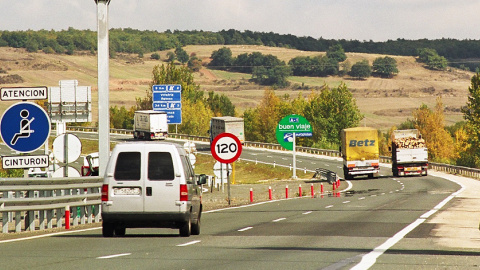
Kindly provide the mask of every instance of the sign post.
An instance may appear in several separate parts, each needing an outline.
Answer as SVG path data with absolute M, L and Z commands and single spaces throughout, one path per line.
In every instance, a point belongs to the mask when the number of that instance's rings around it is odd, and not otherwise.
M 242 151 L 242 145 L 238 137 L 233 134 L 229 133 L 221 133 L 212 140 L 211 147 L 211 152 L 213 157 L 218 161 L 222 163 L 226 163 L 228 164 L 232 163 L 237 160 L 240 156 Z M 227 173 L 228 200 L 229 206 L 231 202 L 230 197 L 230 184 L 229 173 Z
M 310 124 L 307 119 L 299 115 L 293 114 L 285 117 L 280 120 L 277 126 L 276 131 L 276 138 L 280 145 L 288 150 L 293 150 L 293 174 L 292 178 L 295 179 L 297 178 L 296 173 L 296 137 L 312 137 L 312 128 Z

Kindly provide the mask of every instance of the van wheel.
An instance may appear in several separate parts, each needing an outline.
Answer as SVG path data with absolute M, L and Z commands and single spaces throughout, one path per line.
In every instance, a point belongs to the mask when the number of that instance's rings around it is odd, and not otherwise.
M 180 236 L 185 237 L 189 237 L 191 235 L 192 229 L 191 219 L 189 218 L 187 222 L 185 222 L 179 230 Z
M 114 233 L 114 225 L 112 223 L 104 222 L 102 224 L 102 233 L 103 237 L 113 237 Z
M 199 215 L 197 220 L 196 222 L 192 224 L 191 230 L 191 234 L 194 235 L 199 235 L 200 233 L 200 226 L 201 222 L 200 219 L 200 215 Z
M 117 226 L 116 228 L 115 226 L 114 232 L 116 236 L 125 236 L 126 230 L 126 228 L 122 226 Z

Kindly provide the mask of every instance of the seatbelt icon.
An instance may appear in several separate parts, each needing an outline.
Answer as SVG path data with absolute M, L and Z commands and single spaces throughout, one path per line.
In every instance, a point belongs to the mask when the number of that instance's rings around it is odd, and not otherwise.
M 31 122 L 36 118 L 32 117 L 30 120 L 26 118 L 28 118 L 29 114 L 28 110 L 24 109 L 20 112 L 20 117 L 21 115 L 22 119 L 20 122 L 20 131 L 14 135 L 14 136 L 11 141 L 11 145 L 15 145 L 18 139 L 21 138 L 26 138 L 30 136 L 30 134 L 34 132 L 35 131 L 30 129 L 30 126 Z

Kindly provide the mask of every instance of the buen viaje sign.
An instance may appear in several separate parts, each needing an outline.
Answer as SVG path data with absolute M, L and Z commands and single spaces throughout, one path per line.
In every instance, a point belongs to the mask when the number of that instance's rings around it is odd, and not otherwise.
M 306 118 L 300 115 L 293 114 L 285 117 L 280 120 L 277 126 L 276 131 L 276 138 L 280 145 L 288 150 L 293 150 L 294 135 L 295 133 L 295 137 L 312 137 L 312 129 L 311 125 Z

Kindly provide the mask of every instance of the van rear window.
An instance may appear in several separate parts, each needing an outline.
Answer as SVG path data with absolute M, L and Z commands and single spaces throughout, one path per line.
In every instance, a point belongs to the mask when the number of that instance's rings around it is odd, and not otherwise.
M 141 174 L 141 156 L 140 152 L 120 152 L 116 162 L 114 176 L 115 180 L 140 180 Z
M 151 180 L 174 180 L 174 168 L 171 154 L 168 152 L 150 152 L 148 158 L 148 178 Z

